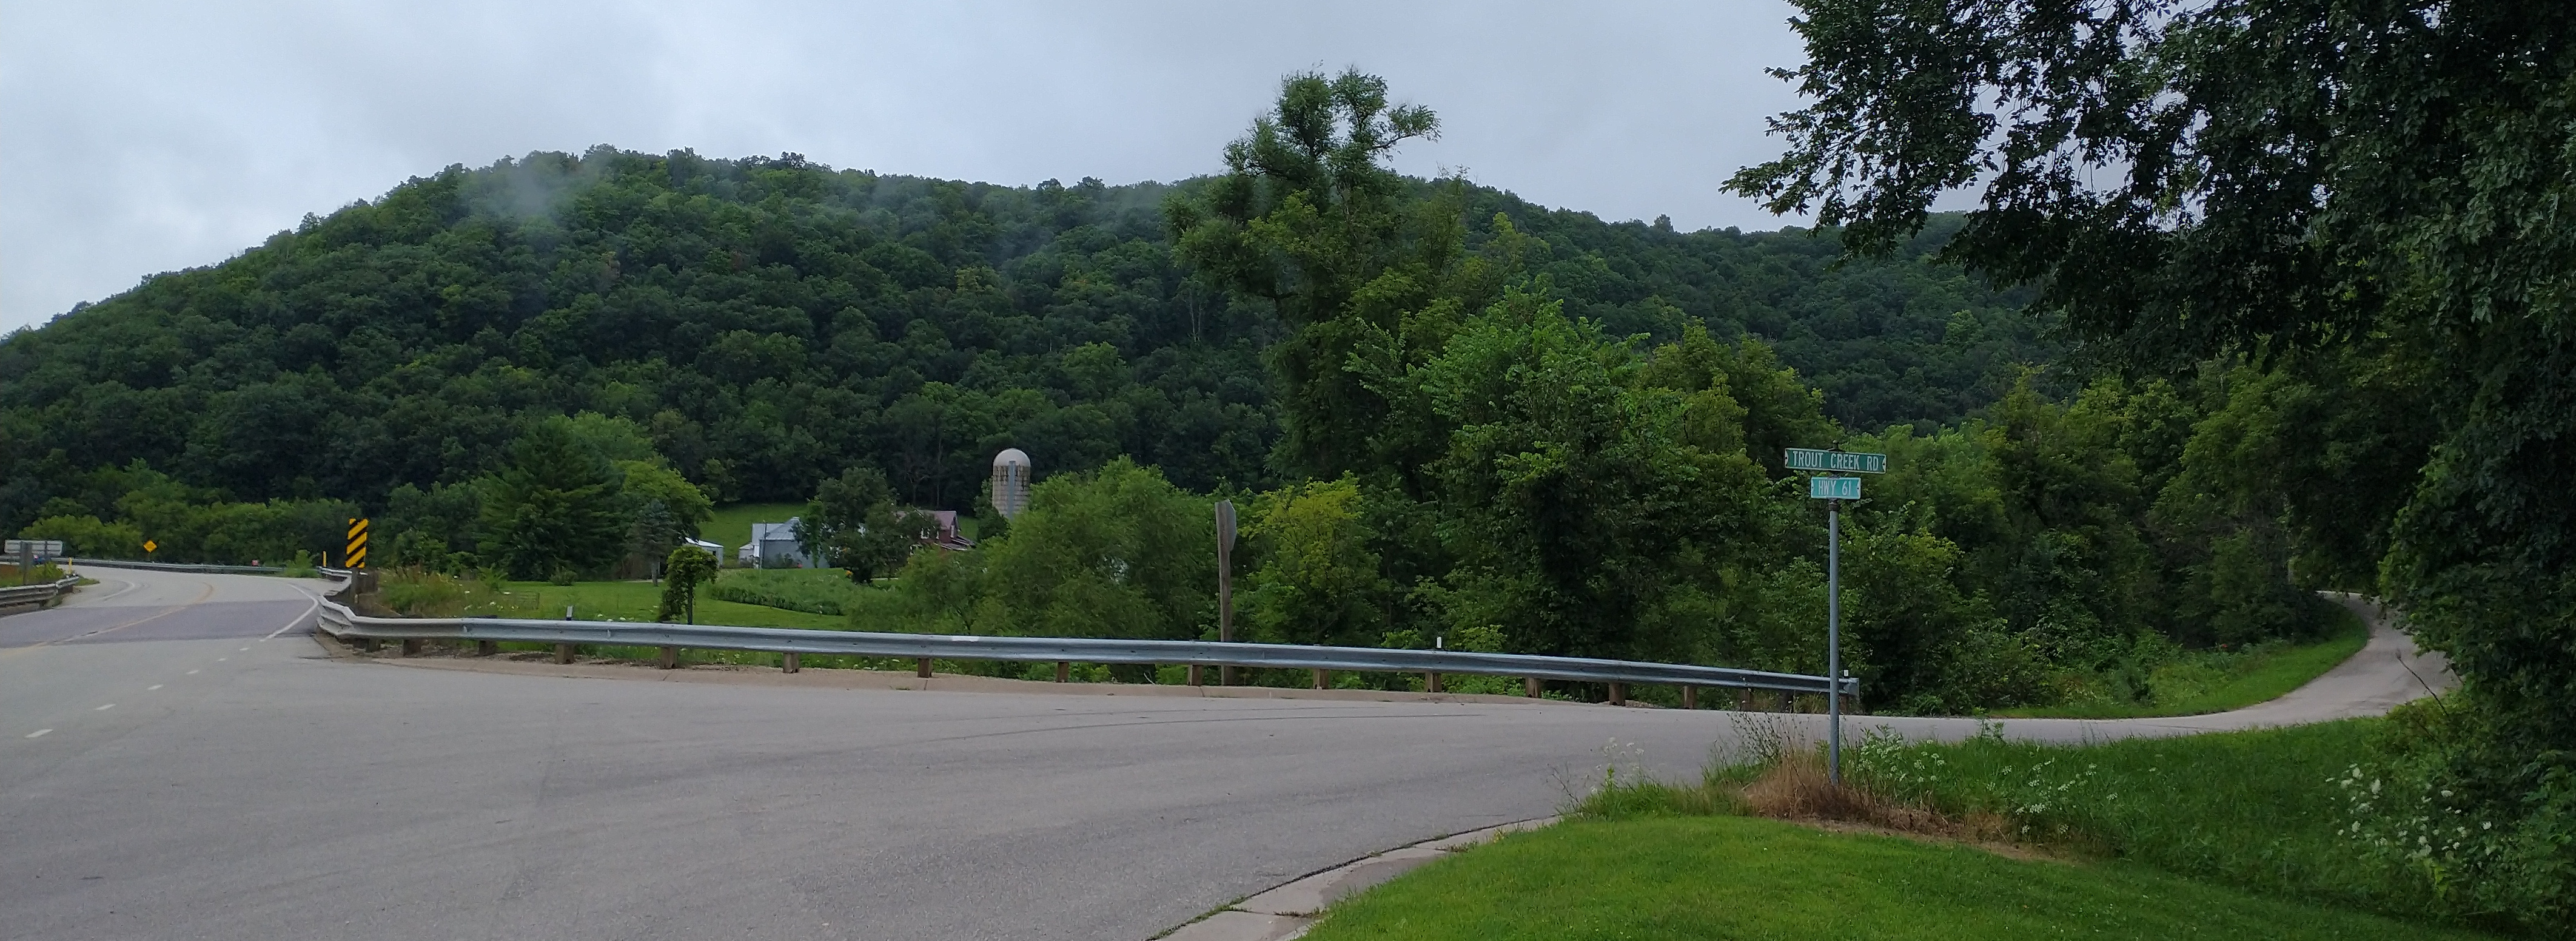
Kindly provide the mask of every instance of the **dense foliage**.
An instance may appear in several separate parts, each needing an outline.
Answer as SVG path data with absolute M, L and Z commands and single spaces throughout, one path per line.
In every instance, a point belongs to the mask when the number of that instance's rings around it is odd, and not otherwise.
M 2274 394 L 2235 416 L 2251 423 L 2208 444 L 2274 460 L 2246 462 L 2247 478 L 2204 477 L 2234 495 L 2175 509 L 2179 524 L 2228 514 L 2280 521 L 2218 548 L 2238 555 L 2285 536 L 2316 566 L 2354 578 L 2370 572 L 2409 613 L 2419 640 L 2446 653 L 2465 682 L 2462 701 L 2408 740 L 2446 814 L 2482 823 L 2475 835 L 2440 850 L 2424 843 L 2420 872 L 2462 910 L 2564 932 L 2576 924 L 2576 523 L 2576 498 L 2558 477 L 2576 454 L 2576 333 L 2569 330 L 2576 255 L 2576 20 L 2563 5 L 2497 0 L 2172 0 L 1926 5 L 1867 0 L 1800 0 L 1809 63 L 1787 73 L 1815 103 L 1774 122 L 1790 141 L 1782 159 L 1743 171 L 1730 185 L 1784 210 L 1812 208 L 1863 251 L 1887 247 L 1921 228 L 1935 197 L 1955 188 L 1982 188 L 1982 203 L 1944 253 L 2000 281 L 2036 285 L 2040 304 L 2136 369 L 2170 370 L 2213 355 L 2252 355 L 2279 365 Z
M 734 161 L 601 150 L 446 171 L 305 224 L 220 265 L 170 274 L 0 342 L 0 529 L 58 515 L 116 521 L 122 490 L 96 472 L 137 462 L 226 501 L 340 499 L 381 513 L 404 487 L 431 494 L 501 470 L 516 439 L 541 418 L 589 412 L 634 423 L 668 465 L 716 500 L 800 500 L 850 466 L 879 467 L 908 503 L 970 509 L 993 452 L 1009 444 L 1042 456 L 1040 473 L 1086 469 L 1127 454 L 1191 488 L 1272 483 L 1278 407 L 1260 357 L 1284 329 L 1269 301 L 1231 299 L 1190 279 L 1178 264 L 1158 206 L 1172 186 L 1077 184 L 1014 188 L 831 170 L 791 157 Z M 1541 208 L 1483 187 L 1390 181 L 1405 201 L 1438 188 L 1468 243 L 1488 241 L 1496 216 L 1514 220 L 1528 267 L 1549 274 L 1572 315 L 1669 340 L 1690 324 L 1763 336 L 1828 391 L 1835 414 L 1860 422 L 1952 420 L 2000 396 L 2021 363 L 2045 360 L 2051 349 L 2002 296 L 1921 258 L 1836 268 L 1831 244 L 1794 233 L 1683 232 Z M 91 552 L 139 552 L 123 539 Z
M 1935 225 L 1896 259 L 1836 265 L 1832 240 L 1599 222 L 1454 180 L 1406 180 L 1382 165 L 1391 146 L 1437 128 L 1427 109 L 1389 105 L 1382 81 L 1352 74 L 1291 77 L 1276 109 L 1226 154 L 1226 173 L 1180 186 L 998 188 L 826 170 L 792 158 L 733 162 L 603 151 L 447 172 L 309 224 L 223 265 L 164 277 L 0 346 L 0 427 L 19 470 L 1 507 L 101 554 L 168 529 L 171 557 L 224 558 L 245 543 L 190 535 L 170 504 L 254 521 L 377 515 L 384 562 L 535 578 L 651 574 L 724 498 L 809 498 L 799 538 L 862 581 L 904 565 L 896 586 L 841 606 L 867 624 L 950 631 L 1197 638 L 1214 630 L 1208 504 L 1220 493 L 1246 504 L 1243 614 L 1261 640 L 1511 650 L 1821 670 L 1821 514 L 1779 465 L 1782 447 L 1844 444 L 1890 451 L 1895 467 L 1848 516 L 1850 662 L 1881 706 L 1924 711 L 2154 697 L 2155 668 L 2182 649 L 2314 635 L 2325 621 L 2289 570 L 2314 533 L 2379 546 L 2387 530 L 2283 505 L 2262 476 L 2248 474 L 2318 426 L 2405 436 L 2332 391 L 2301 398 L 2224 359 L 2183 382 L 2076 382 L 2002 296 L 1923 259 L 1948 234 Z M 907 554 L 920 518 L 904 506 L 975 506 L 990 453 L 1007 444 L 1040 455 L 1042 480 L 1019 519 L 987 514 L 978 551 Z M 2347 386 L 2404 398 L 2410 373 L 2356 369 Z M 2361 577 L 2320 563 L 2309 580 Z
M 1661 337 L 1614 332 L 1615 317 L 1563 287 L 1548 242 L 1505 215 L 1471 227 L 1450 222 L 1473 191 L 1451 180 L 1400 192 L 1379 166 L 1389 105 L 1372 77 L 1292 76 L 1274 113 L 1229 153 L 1229 176 L 1173 196 L 1168 211 L 1192 272 L 1249 305 L 1277 304 L 1283 340 L 1268 351 L 1284 385 L 1282 469 L 1298 477 L 1269 488 L 1192 489 L 1155 466 L 1124 461 L 1042 480 L 1027 511 L 972 553 L 917 553 L 889 591 L 860 594 L 848 609 L 859 626 L 937 631 L 1211 638 L 1216 634 L 1209 504 L 1219 494 L 1245 505 L 1239 603 L 1254 639 L 1279 642 L 1454 648 L 1691 661 L 1809 672 L 1824 669 L 1823 513 L 1779 462 L 1782 447 L 1837 445 L 1889 452 L 1893 466 L 1845 516 L 1847 660 L 1881 708 L 1942 712 L 2011 706 L 2151 703 L 2180 697 L 2185 652 L 2320 637 L 2339 622 L 2292 574 L 2310 528 L 2369 542 L 2381 531 L 2287 514 L 2262 472 L 2322 429 L 2367 427 L 2368 395 L 2285 395 L 2280 382 L 2244 364 L 2215 359 L 2194 377 L 2133 382 L 2103 377 L 2056 396 L 2038 373 L 2018 369 L 1986 409 L 1944 422 L 1888 422 L 1854 434 L 1774 344 L 1693 321 Z M 2305 585 L 2354 585 L 2355 573 L 2310 563 Z M 2348 386 L 2404 384 L 2374 372 Z M 2349 472 L 2328 460 L 2310 473 Z

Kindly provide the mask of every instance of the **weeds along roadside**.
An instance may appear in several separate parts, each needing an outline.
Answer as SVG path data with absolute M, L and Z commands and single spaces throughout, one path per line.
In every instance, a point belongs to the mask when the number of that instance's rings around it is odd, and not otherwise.
M 1614 819 L 1644 816 L 1734 814 L 1863 826 L 1950 840 L 2012 847 L 2078 859 L 2118 859 L 2257 893 L 2372 911 L 2403 918 L 2547 937 L 2564 937 L 2564 927 L 2533 922 L 2521 912 L 2482 910 L 2425 864 L 2441 848 L 2422 795 L 2407 797 L 2388 772 L 2390 720 L 2360 719 L 2281 729 L 2070 745 L 2010 740 L 1991 722 L 1964 742 L 1916 742 L 1875 730 L 1846 748 L 1846 785 L 1829 783 L 1820 748 L 1779 717 L 1737 713 L 1735 743 L 1717 750 L 1697 783 L 1647 779 L 1613 747 L 1601 776 L 1567 801 L 1572 816 Z

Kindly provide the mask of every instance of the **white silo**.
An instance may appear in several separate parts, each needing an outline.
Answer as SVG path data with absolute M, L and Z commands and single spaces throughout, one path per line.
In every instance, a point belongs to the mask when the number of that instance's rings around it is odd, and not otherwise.
M 1006 519 L 1013 518 L 1026 509 L 1031 485 L 1031 466 L 1029 456 L 1019 449 L 1012 448 L 1001 451 L 994 460 L 991 481 L 990 503 Z

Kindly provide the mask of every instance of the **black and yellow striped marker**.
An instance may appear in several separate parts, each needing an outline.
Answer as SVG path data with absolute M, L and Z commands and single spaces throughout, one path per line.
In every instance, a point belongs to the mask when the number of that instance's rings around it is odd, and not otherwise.
M 349 524 L 344 566 L 353 569 L 365 568 L 366 562 L 369 520 L 365 518 L 350 518 Z

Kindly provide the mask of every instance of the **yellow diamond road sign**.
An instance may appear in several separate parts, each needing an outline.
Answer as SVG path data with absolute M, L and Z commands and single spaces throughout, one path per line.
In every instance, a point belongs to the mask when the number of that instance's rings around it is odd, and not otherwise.
M 152 552 L 157 550 L 157 543 L 153 541 L 148 540 L 143 543 L 143 547 L 147 553 Z

